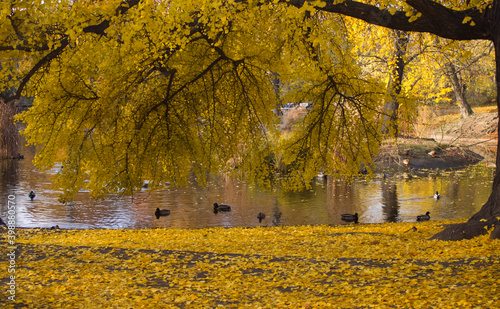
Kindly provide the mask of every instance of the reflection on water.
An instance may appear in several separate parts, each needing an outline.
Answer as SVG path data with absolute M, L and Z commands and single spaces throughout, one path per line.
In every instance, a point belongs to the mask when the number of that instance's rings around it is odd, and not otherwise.
M 1 160 L 0 191 L 3 202 L 0 207 L 0 217 L 6 217 L 8 195 L 16 195 L 17 225 L 21 227 L 49 227 L 57 225 L 62 228 L 146 228 L 167 227 L 186 228 L 252 226 L 327 224 L 343 224 L 339 216 L 344 213 L 360 213 L 360 223 L 414 221 L 417 215 L 430 211 L 432 220 L 468 218 L 477 211 L 488 198 L 492 183 L 492 170 L 480 165 L 459 170 L 443 172 L 421 171 L 412 174 L 390 175 L 386 178 L 381 177 L 368 182 L 362 179 L 349 184 L 337 181 L 329 177 L 315 179 L 312 189 L 301 192 L 289 193 L 276 188 L 269 191 L 264 191 L 233 179 L 220 178 L 212 179 L 207 187 L 200 187 L 193 183 L 186 187 L 179 188 L 167 187 L 159 191 L 151 192 L 145 190 L 131 197 L 111 196 L 103 200 L 91 200 L 87 193 L 81 192 L 73 202 L 64 205 L 57 201 L 59 192 L 52 187 L 51 179 L 56 170 L 43 173 L 32 166 L 33 153 L 27 152 L 24 160 Z M 232 205 L 232 211 L 213 213 L 214 202 Z M 154 212 L 156 208 L 171 209 L 171 216 L 156 218 Z M 260 223 L 256 216 L 260 212 L 266 213 L 266 218 Z M 33 189 L 37 195 L 34 201 L 29 200 L 28 194 Z M 432 196 L 437 190 L 443 197 L 436 201 Z

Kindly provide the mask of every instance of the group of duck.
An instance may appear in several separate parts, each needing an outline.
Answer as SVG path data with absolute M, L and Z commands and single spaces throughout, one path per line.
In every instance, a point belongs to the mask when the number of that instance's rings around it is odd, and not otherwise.
M 359 218 L 358 213 L 354 213 L 356 214 L 342 214 L 341 216 L 341 220 L 347 222 L 351 222 L 358 223 Z M 430 220 L 430 212 L 428 211 L 427 210 L 426 214 L 417 216 L 416 221 L 426 221 Z
M 353 214 L 341 214 L 341 220 L 345 222 L 351 222 L 358 223 L 359 219 L 358 213 Z M 231 211 L 231 206 L 226 204 L 222 204 L 214 203 L 214 213 L 223 212 L 227 212 Z M 161 217 L 170 215 L 170 210 L 166 209 L 162 209 L 156 208 L 155 215 L 158 220 Z M 417 215 L 416 221 L 426 221 L 430 220 L 430 212 L 428 210 L 425 215 Z M 261 222 L 267 216 L 260 211 L 256 218 Z M 441 197 L 437 190 L 434 197 L 437 201 Z
M 359 218 L 358 213 L 354 213 L 356 214 L 342 214 L 341 216 L 341 220 L 347 222 L 351 222 L 358 223 Z M 430 220 L 430 213 L 428 210 L 425 214 L 421 215 L 419 215 L 416 217 L 416 221 L 426 221 Z M 441 197 L 437 190 L 433 197 L 437 200 L 441 198 Z
M 231 211 L 231 206 L 226 204 L 221 204 L 215 203 L 213 204 L 214 210 L 213 208 L 214 213 L 223 212 L 227 212 Z M 341 220 L 347 222 L 351 222 L 358 223 L 359 217 L 358 213 L 353 214 L 341 214 Z M 164 209 L 156 208 L 155 215 L 157 219 L 164 216 L 169 216 L 171 212 L 169 209 Z M 418 215 L 416 221 L 426 221 L 430 220 L 430 212 L 427 211 L 425 215 Z M 266 214 L 259 212 L 257 216 L 259 223 L 266 218 Z M 33 201 L 36 195 L 32 190 L 27 196 Z M 434 196 L 437 201 L 441 197 L 437 191 Z M 0 217 L 0 225 L 6 225 Z
M 223 212 L 227 212 L 231 211 L 231 206 L 226 204 L 223 204 L 213 203 L 214 209 L 213 208 L 214 213 Z M 169 209 L 164 209 L 156 208 L 155 213 L 156 218 L 158 219 L 163 216 L 167 216 L 171 214 Z M 260 212 L 257 216 L 257 220 L 258 219 L 260 223 L 266 216 L 264 213 Z
M 214 213 L 223 212 L 227 212 L 231 211 L 231 206 L 226 204 L 222 204 L 214 203 L 213 208 Z M 358 223 L 359 217 L 358 213 L 353 214 L 341 214 L 341 220 L 347 222 L 351 222 Z M 171 211 L 168 209 L 164 209 L 156 208 L 155 215 L 157 219 L 164 216 L 169 216 Z M 426 214 L 422 215 L 418 215 L 416 221 L 426 221 L 430 220 L 430 212 L 426 212 Z M 261 222 L 267 216 L 260 211 L 256 218 Z M 27 196 L 33 201 L 36 195 L 32 190 Z M 434 197 L 437 201 L 441 197 L 437 190 Z

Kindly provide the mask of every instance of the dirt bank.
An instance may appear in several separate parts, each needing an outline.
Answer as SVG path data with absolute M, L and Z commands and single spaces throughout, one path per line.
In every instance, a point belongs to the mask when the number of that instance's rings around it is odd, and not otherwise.
M 434 128 L 427 138 L 400 137 L 396 140 L 388 141 L 381 146 L 380 153 L 375 162 L 380 169 L 384 170 L 391 169 L 418 169 L 425 168 L 430 169 L 459 167 L 477 163 L 483 161 L 489 164 L 495 162 L 498 136 L 498 113 L 484 113 L 474 115 L 466 119 L 461 119 L 456 122 Z

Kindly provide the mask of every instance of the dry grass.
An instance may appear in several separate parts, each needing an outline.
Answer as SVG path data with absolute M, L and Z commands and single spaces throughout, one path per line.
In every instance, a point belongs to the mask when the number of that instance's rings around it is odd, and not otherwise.
M 419 106 L 417 112 L 418 112 L 417 121 L 413 125 L 413 136 L 420 138 L 425 137 L 429 132 L 429 131 L 433 129 L 436 124 L 435 122 L 436 116 L 435 112 L 433 110 L 430 106 L 425 105 L 423 106 Z
M 447 124 L 458 122 L 461 118 L 460 112 L 458 109 L 454 110 L 448 110 L 447 112 L 443 112 L 436 108 L 429 106 L 420 106 L 418 109 L 418 114 L 416 122 L 413 125 L 412 131 L 410 135 L 420 138 L 426 137 L 430 132 L 444 128 Z M 497 113 L 497 106 L 482 106 L 480 107 L 474 107 L 472 108 L 475 114 L 490 113 Z

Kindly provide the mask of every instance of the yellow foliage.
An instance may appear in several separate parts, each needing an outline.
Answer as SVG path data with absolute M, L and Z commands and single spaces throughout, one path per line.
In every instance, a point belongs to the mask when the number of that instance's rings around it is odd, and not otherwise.
M 5 44 L 24 44 L 22 49 L 0 55 L 13 63 L 9 67 L 19 67 L 13 86 L 50 51 L 64 50 L 31 78 L 27 94 L 35 96 L 34 106 L 17 118 L 27 123 L 24 133 L 29 143 L 44 145 L 34 162 L 37 166 L 47 170 L 57 164 L 63 165 L 55 183 L 63 190 L 63 201 L 69 200 L 82 188 L 97 197 L 112 193 L 133 194 L 148 179 L 151 190 L 167 184 L 184 185 L 192 172 L 202 185 L 210 173 L 232 173 L 262 185 L 268 185 L 276 163 L 273 158 L 279 156 L 295 170 L 284 181 L 292 188 L 302 187 L 321 169 L 357 176 L 360 164 L 369 164 L 376 154 L 380 137 L 380 103 L 385 97 L 376 78 L 364 75 L 357 65 L 350 37 L 341 35 L 344 26 L 342 20 L 315 10 L 326 5 L 321 1 L 308 2 L 298 9 L 279 2 L 266 4 L 229 1 L 144 1 L 116 15 L 120 0 L 91 2 L 83 1 L 39 2 L 29 9 L 14 1 L 11 13 L 13 20 L 30 19 L 31 23 L 19 23 L 19 29 L 2 15 Z M 289 137 L 281 138 L 275 127 L 279 120 L 271 111 L 285 102 L 313 102 L 312 111 Z M 300 89 L 277 95 L 272 79 L 277 73 L 283 86 L 301 82 Z M 42 51 L 25 52 L 27 42 L 17 42 L 18 32 L 35 41 L 28 42 L 43 47 Z M 16 66 L 12 60 L 21 61 L 21 66 Z
M 497 275 L 499 264 L 497 256 L 499 242 L 488 239 L 488 235 L 456 242 L 432 241 L 426 240 L 449 222 L 427 222 L 423 223 L 397 223 L 339 226 L 287 226 L 268 228 L 216 228 L 191 230 L 175 229 L 133 230 L 21 230 L 18 246 L 23 250 L 16 261 L 21 266 L 16 271 L 17 300 L 27 306 L 87 308 L 118 307 L 212 308 L 218 306 L 230 308 L 253 307 L 272 308 L 287 307 L 329 308 L 378 307 L 447 308 L 490 307 L 499 301 Z M 6 262 L 1 262 L 0 267 L 6 267 Z

